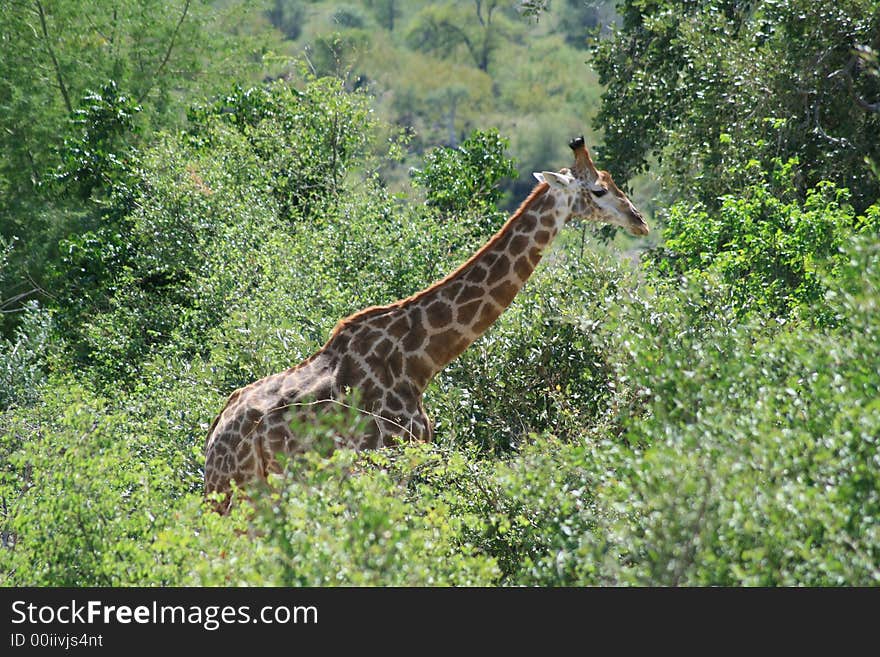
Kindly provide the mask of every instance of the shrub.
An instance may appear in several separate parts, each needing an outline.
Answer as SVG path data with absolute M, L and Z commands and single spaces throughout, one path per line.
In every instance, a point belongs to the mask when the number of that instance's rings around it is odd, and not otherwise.
M 877 440 L 880 409 L 875 402 L 877 349 L 876 294 L 880 283 L 877 244 L 863 239 L 848 249 L 826 300 L 835 316 L 847 319 L 835 327 L 765 324 L 758 317 L 747 323 L 724 321 L 706 323 L 698 330 L 682 331 L 694 321 L 690 299 L 705 297 L 707 282 L 680 291 L 663 309 L 646 307 L 646 340 L 629 345 L 628 374 L 642 386 L 646 412 L 630 418 L 625 438 L 632 447 L 614 458 L 615 477 L 593 494 L 609 504 L 602 530 L 587 537 L 581 558 L 597 562 L 612 551 L 607 580 L 634 584 L 811 585 L 877 584 L 876 517 L 878 512 L 877 479 L 880 472 Z M 684 333 L 684 339 L 663 339 Z
M 31 403 L 39 397 L 42 384 L 45 379 L 45 367 L 48 354 L 52 323 L 50 313 L 39 306 L 38 302 L 30 301 L 24 307 L 21 320 L 16 329 L 12 340 L 0 339 L 0 409 Z
M 821 183 L 798 202 L 786 165 L 717 208 L 670 209 L 667 244 L 638 272 L 600 244 L 578 255 L 567 232 L 495 326 L 434 381 L 425 397 L 437 434 L 431 445 L 402 445 L 359 454 L 320 448 L 359 420 L 344 412 L 295 429 L 317 446 L 224 517 L 206 512 L 202 502 L 204 442 L 210 422 L 232 389 L 295 364 L 320 346 L 338 320 L 359 309 L 405 297 L 443 276 L 472 253 L 504 220 L 497 210 L 499 176 L 509 167 L 501 136 L 475 132 L 466 149 L 436 151 L 416 178 L 430 199 L 428 207 L 407 204 L 389 192 L 374 170 L 371 123 L 337 83 L 316 81 L 297 93 L 280 85 L 239 93 L 194 112 L 188 133 L 165 135 L 140 152 L 102 224 L 66 244 L 70 265 L 82 265 L 66 303 L 51 316 L 34 305 L 14 340 L 0 344 L 9 407 L 0 416 L 0 578 L 8 585 L 474 585 L 877 584 L 880 408 L 877 404 L 879 246 L 872 236 L 880 205 L 856 217 L 843 190 Z M 333 142 L 333 112 L 349 136 Z
M 52 397 L 31 411 L 4 418 L 1 449 L 8 457 L 0 484 L 7 512 L 2 525 L 8 548 L 1 552 L 3 578 L 11 583 L 38 586 L 115 586 L 153 581 L 150 553 L 144 546 L 156 526 L 165 522 L 163 510 L 177 484 L 176 459 L 168 459 L 168 446 L 151 442 L 149 434 L 134 431 L 124 407 L 110 408 L 107 401 L 91 394 L 67 380 L 51 387 Z
M 510 143 L 495 130 L 482 131 L 476 130 L 457 148 L 439 147 L 434 149 L 425 156 L 425 166 L 420 170 L 414 170 L 412 174 L 414 182 L 425 189 L 428 205 L 438 209 L 442 214 L 462 216 L 472 215 L 481 220 L 493 219 L 501 193 L 497 184 L 504 179 L 515 177 L 514 161 L 505 155 Z
M 438 429 L 459 444 L 472 444 L 496 453 L 512 450 L 530 434 L 547 432 L 569 439 L 581 434 L 584 425 L 601 426 L 609 420 L 616 399 L 614 362 L 617 355 L 598 328 L 611 307 L 624 301 L 636 283 L 627 268 L 615 265 L 602 256 L 587 251 L 581 258 L 561 247 L 546 258 L 513 303 L 488 332 L 437 377 L 437 384 L 426 392 L 427 405 L 435 417 Z
M 875 208 L 859 218 L 847 203 L 849 192 L 824 181 L 806 192 L 806 201 L 798 202 L 793 183 L 794 160 L 783 165 L 777 162 L 778 169 L 764 181 L 757 180 L 760 173 L 754 165 L 743 174 L 756 179 L 756 183 L 744 189 L 741 194 L 722 197 L 719 210 L 709 210 L 700 205 L 675 204 L 666 215 L 665 246 L 654 255 L 655 268 L 665 276 L 678 275 L 698 276 L 705 272 L 714 272 L 729 286 L 737 313 L 758 312 L 782 317 L 803 312 L 811 306 L 821 302 L 827 287 L 823 276 L 837 267 L 841 260 L 841 250 L 855 233 L 874 229 Z

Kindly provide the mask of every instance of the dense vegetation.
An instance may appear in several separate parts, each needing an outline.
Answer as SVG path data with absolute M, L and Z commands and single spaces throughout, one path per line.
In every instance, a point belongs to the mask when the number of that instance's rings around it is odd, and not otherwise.
M 880 583 L 880 72 L 880 4 L 875 0 L 626 0 L 619 2 L 353 2 L 119 1 L 111 14 L 95 0 L 13 0 L 0 16 L 0 238 L 0 581 L 5 585 L 586 585 L 871 585 Z M 298 362 L 321 345 L 337 320 L 356 310 L 405 296 L 447 273 L 488 238 L 527 189 L 531 171 L 568 165 L 565 142 L 592 118 L 594 154 L 653 211 L 650 242 L 574 226 L 491 330 L 435 379 L 425 395 L 437 440 L 371 452 L 310 453 L 290 465 L 288 474 L 226 518 L 205 511 L 202 501 L 203 447 L 208 426 L 232 389 Z M 320 440 L 362 419 L 343 413 L 297 429 Z

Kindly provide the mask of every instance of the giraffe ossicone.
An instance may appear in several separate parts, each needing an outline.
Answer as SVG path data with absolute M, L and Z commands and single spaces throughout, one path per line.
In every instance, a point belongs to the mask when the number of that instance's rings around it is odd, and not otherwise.
M 534 173 L 539 183 L 494 236 L 456 270 L 423 290 L 389 305 L 367 308 L 340 321 L 323 347 L 299 365 L 264 378 L 233 392 L 208 431 L 205 464 L 205 494 L 225 493 L 215 507 L 220 513 L 228 510 L 233 481 L 239 487 L 281 471 L 283 459 L 311 448 L 293 429 L 329 407 L 355 404 L 365 420 L 365 429 L 354 436 L 338 436 L 337 445 L 359 449 L 387 446 L 396 436 L 409 440 L 431 440 L 433 430 L 422 405 L 422 395 L 430 380 L 489 328 L 509 305 L 539 263 L 546 248 L 572 217 L 618 225 L 637 235 L 646 235 L 650 231 L 643 217 L 606 171 L 597 170 L 581 136 L 569 143 L 576 157 L 572 168 Z

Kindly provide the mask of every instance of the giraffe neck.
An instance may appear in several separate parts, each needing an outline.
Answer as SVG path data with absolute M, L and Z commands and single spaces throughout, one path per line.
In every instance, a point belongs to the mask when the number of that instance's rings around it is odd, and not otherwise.
M 496 234 L 466 262 L 445 278 L 423 291 L 401 302 L 401 309 L 409 314 L 411 327 L 421 323 L 427 333 L 423 348 L 423 363 L 422 390 L 433 377 L 485 332 L 511 303 L 542 258 L 543 252 L 558 234 L 568 217 L 569 209 L 568 198 L 555 196 L 545 182 L 535 187 L 529 196 Z

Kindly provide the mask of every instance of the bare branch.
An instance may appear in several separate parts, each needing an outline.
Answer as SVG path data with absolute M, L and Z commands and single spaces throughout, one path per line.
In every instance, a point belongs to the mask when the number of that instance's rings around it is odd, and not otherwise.
M 0 313 L 7 314 L 21 312 L 26 308 L 22 306 L 7 308 L 8 306 L 12 306 L 20 301 L 29 297 L 39 292 L 40 290 L 35 288 L 12 296 L 4 300 L 0 301 Z
M 475 0 L 476 15 L 481 26 L 485 26 L 485 22 L 482 15 L 482 0 Z
M 137 101 L 140 104 L 156 85 L 156 80 L 167 64 L 171 56 L 172 51 L 181 26 L 187 15 L 192 0 L 185 0 L 184 7 L 180 17 L 174 29 L 170 39 L 164 56 L 156 71 L 153 73 L 150 85 L 142 92 Z
M 846 148 L 853 148 L 853 144 L 845 138 L 838 138 L 828 134 L 823 128 L 821 124 L 820 111 L 820 106 L 817 102 L 814 108 L 814 114 L 815 132 L 828 141 L 836 146 Z
M 841 78 L 844 80 L 853 99 L 860 108 L 868 112 L 875 113 L 880 113 L 880 101 L 871 103 L 866 100 L 857 93 L 855 89 L 852 71 L 858 58 L 853 57 L 844 68 L 836 70 L 827 76 L 828 79 L 836 77 Z
M 34 4 L 40 21 L 41 28 L 48 53 L 52 61 L 55 71 L 56 79 L 66 107 L 69 114 L 72 114 L 73 110 L 67 87 L 64 81 L 59 62 L 56 56 L 50 40 L 44 9 L 40 0 L 34 0 Z

